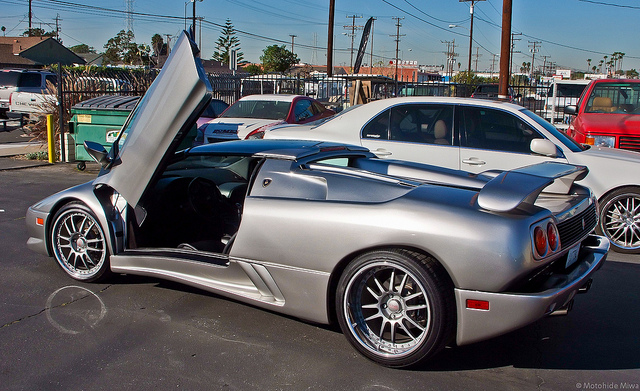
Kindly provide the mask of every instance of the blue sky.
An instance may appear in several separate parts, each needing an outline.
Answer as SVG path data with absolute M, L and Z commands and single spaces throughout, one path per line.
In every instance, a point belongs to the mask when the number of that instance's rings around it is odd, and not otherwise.
M 514 65 L 532 61 L 531 48 L 535 41 L 538 48 L 533 65 L 541 65 L 544 60 L 555 62 L 558 66 L 586 70 L 588 58 L 592 66 L 613 52 L 624 52 L 623 68 L 640 70 L 640 3 L 636 0 L 513 0 L 512 33 L 519 33 L 514 56 Z M 349 65 L 351 40 L 344 26 L 352 23 L 351 15 L 363 16 L 356 20 L 356 25 L 363 25 L 369 17 L 375 17 L 374 32 L 374 60 L 387 62 L 395 56 L 395 17 L 401 17 L 400 57 L 404 60 L 412 60 L 424 65 L 439 65 L 445 62 L 446 41 L 454 41 L 462 71 L 467 68 L 468 56 L 469 3 L 453 0 L 336 0 L 334 65 Z M 285 45 L 291 50 L 291 35 L 295 35 L 295 52 L 303 62 L 326 64 L 327 27 L 329 0 L 204 0 L 196 3 L 197 16 L 204 17 L 201 35 L 203 58 L 210 58 L 215 48 L 215 42 L 220 35 L 220 27 L 228 17 L 238 32 L 245 59 L 257 63 L 264 48 L 272 44 Z M 49 31 L 55 26 L 54 18 L 59 15 L 63 43 L 68 46 L 85 43 L 101 51 L 107 40 L 126 27 L 126 0 L 107 2 L 96 0 L 33 0 L 33 25 Z M 137 43 L 149 43 L 154 33 L 177 35 L 184 27 L 183 15 L 192 16 L 193 4 L 181 0 L 133 0 L 133 12 L 153 16 L 133 15 L 133 24 Z M 495 55 L 499 54 L 502 0 L 484 0 L 476 3 L 474 25 L 474 56 L 479 46 L 478 70 L 488 70 Z M 0 25 L 7 27 L 6 35 L 20 35 L 27 27 L 28 0 L 0 0 Z M 356 48 L 362 32 L 358 32 L 355 41 Z M 464 27 L 449 28 L 450 23 Z

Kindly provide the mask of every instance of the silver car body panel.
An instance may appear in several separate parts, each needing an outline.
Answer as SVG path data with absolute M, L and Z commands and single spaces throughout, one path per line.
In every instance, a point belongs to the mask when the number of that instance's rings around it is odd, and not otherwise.
M 566 306 L 590 277 L 601 267 L 606 257 L 610 245 L 606 239 L 594 236 L 591 245 L 584 248 L 590 251 L 575 269 L 559 285 L 542 292 L 528 294 L 483 292 L 472 290 L 455 289 L 455 294 L 457 305 L 458 325 L 456 339 L 457 345 L 463 345 L 483 340 L 512 331 L 529 324 Z M 466 307 L 467 300 L 477 300 L 486 301 L 491 303 L 489 310 L 480 310 Z

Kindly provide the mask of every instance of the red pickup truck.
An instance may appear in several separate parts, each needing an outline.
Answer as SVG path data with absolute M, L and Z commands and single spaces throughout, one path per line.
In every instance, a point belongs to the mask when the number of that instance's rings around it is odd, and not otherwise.
M 634 79 L 601 79 L 592 81 L 584 90 L 577 105 L 565 107 L 565 114 L 570 114 L 575 116 L 571 122 L 567 131 L 568 135 L 574 138 L 577 142 L 590 145 L 624 149 L 640 152 L 640 80 Z

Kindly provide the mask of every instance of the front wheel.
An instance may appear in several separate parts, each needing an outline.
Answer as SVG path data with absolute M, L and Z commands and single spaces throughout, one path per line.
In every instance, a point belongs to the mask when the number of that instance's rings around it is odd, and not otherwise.
M 76 280 L 88 282 L 97 281 L 106 277 L 109 271 L 108 251 L 104 232 L 93 212 L 83 204 L 74 202 L 66 205 L 57 212 L 54 218 L 51 233 L 51 241 L 54 255 L 58 263 L 66 273 Z
M 391 367 L 404 367 L 416 365 L 437 353 L 452 339 L 456 322 L 453 284 L 443 268 L 433 259 L 418 253 L 397 249 L 369 252 L 358 257 L 347 267 L 339 282 L 336 299 L 339 323 L 343 332 L 351 344 L 366 357 L 380 364 Z
M 600 204 L 600 219 L 599 226 L 597 230 L 599 234 L 603 234 L 611 241 L 612 249 L 617 252 L 624 253 L 640 253 L 640 188 L 636 187 L 626 187 L 614 191 L 601 199 Z

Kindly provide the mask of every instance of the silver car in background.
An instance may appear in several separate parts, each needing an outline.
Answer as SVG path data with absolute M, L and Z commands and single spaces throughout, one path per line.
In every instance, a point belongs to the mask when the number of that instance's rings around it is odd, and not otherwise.
M 412 163 L 380 159 L 363 147 L 313 141 L 253 140 L 210 144 L 180 151 L 180 145 L 190 145 L 189 132 L 212 95 L 208 81 L 196 57 L 197 47 L 183 34 L 158 77 L 128 119 L 109 153 L 99 144 L 86 142 L 85 147 L 103 167 L 97 179 L 51 196 L 30 207 L 26 216 L 30 249 L 52 257 L 71 278 L 86 282 L 103 280 L 113 273 L 151 276 L 183 283 L 266 309 L 318 323 L 338 323 L 350 343 L 367 358 L 390 367 L 416 366 L 450 344 L 464 345 L 509 332 L 551 314 L 564 314 L 569 310 L 577 293 L 588 291 L 594 274 L 606 260 L 608 239 L 590 233 L 597 223 L 596 201 L 589 189 L 574 183 L 589 173 L 585 167 L 554 163 L 541 164 L 510 171 L 477 175 Z

